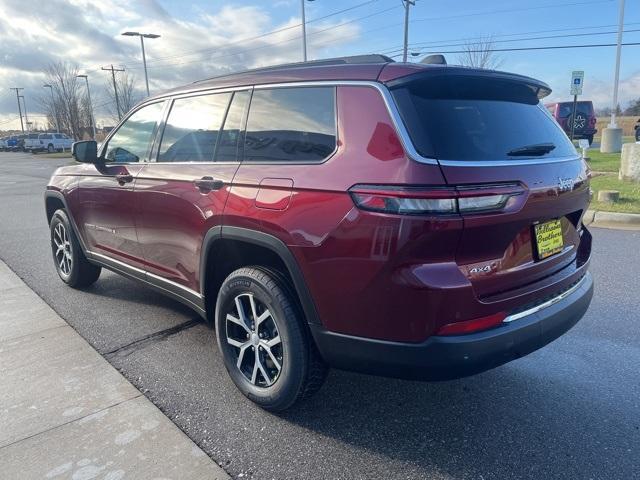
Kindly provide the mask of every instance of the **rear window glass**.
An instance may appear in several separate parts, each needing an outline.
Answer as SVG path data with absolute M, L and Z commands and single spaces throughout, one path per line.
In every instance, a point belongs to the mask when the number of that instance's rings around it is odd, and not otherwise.
M 547 110 L 541 105 L 533 88 L 525 84 L 490 78 L 448 75 L 429 78 L 421 78 L 395 88 L 392 92 L 414 145 L 422 156 L 445 160 L 491 161 L 518 160 L 525 158 L 559 157 L 576 155 L 575 149 L 563 131 L 552 118 Z
M 561 118 L 569 117 L 573 112 L 573 103 L 569 102 L 558 104 L 558 117 Z M 590 116 L 593 115 L 593 106 L 591 102 L 577 102 L 576 109 L 577 113 L 580 113 L 586 116 Z
M 335 87 L 296 87 L 292 88 L 264 89 L 255 90 L 251 100 L 247 124 L 243 158 L 248 161 L 273 162 L 293 162 L 322 161 L 331 155 L 336 146 Z

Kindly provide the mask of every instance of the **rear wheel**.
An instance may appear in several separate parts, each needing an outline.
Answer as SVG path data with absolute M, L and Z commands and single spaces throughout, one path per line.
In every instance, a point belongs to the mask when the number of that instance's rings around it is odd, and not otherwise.
M 216 308 L 216 327 L 217 341 L 226 368 L 237 387 L 243 394 L 263 408 L 273 411 L 283 411 L 298 401 L 315 393 L 325 380 L 328 369 L 321 359 L 299 312 L 294 298 L 278 276 L 256 266 L 237 270 L 227 277 L 219 291 Z
M 72 287 L 77 288 L 85 287 L 94 283 L 98 278 L 101 272 L 101 268 L 90 263 L 86 258 L 75 235 L 65 211 L 60 209 L 55 212 L 50 223 L 50 229 L 51 245 L 54 263 L 57 272 L 62 281 Z

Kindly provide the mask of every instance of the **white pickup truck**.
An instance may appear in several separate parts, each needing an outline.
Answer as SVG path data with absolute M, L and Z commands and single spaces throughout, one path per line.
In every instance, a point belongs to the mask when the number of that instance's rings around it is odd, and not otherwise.
M 64 150 L 71 149 L 74 140 L 70 138 L 66 135 L 61 133 L 43 133 L 38 136 L 39 146 L 38 150 L 45 150 L 51 153 Z
M 32 151 L 30 152 L 38 151 L 42 149 L 39 139 L 39 133 L 31 133 L 26 135 L 24 139 L 23 148 L 26 151 Z

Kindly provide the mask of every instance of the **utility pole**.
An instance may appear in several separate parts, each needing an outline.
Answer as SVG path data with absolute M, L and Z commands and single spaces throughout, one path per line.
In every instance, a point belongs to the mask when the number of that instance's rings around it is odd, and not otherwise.
M 27 113 L 26 102 L 24 95 L 20 95 L 19 98 L 21 98 L 23 103 L 24 114 L 25 118 L 25 123 L 27 126 L 27 131 L 29 131 L 29 122 Z
M 306 29 L 305 6 L 305 0 L 301 0 L 301 7 L 302 25 L 302 29 L 303 51 L 303 61 L 306 62 L 307 60 L 307 56 L 306 33 Z
M 105 67 L 101 67 L 101 70 L 106 71 L 111 71 L 114 90 L 118 118 L 119 120 L 121 119 L 121 115 L 117 87 L 115 76 L 115 72 L 124 72 L 124 69 L 117 69 L 112 66 L 111 64 L 109 68 Z
M 12 87 L 11 90 L 15 90 L 16 92 L 17 99 L 19 112 L 21 126 L 21 130 L 24 134 L 24 126 L 22 118 L 22 112 L 21 108 L 19 91 L 25 89 L 23 88 Z
M 415 6 L 415 0 L 403 0 L 405 8 L 404 29 L 403 62 L 407 62 L 408 40 L 409 16 L 410 6 Z
M 95 141 L 96 135 L 95 120 L 93 112 L 93 108 L 91 98 L 89 84 L 88 79 L 88 75 L 84 74 L 85 75 L 77 75 L 78 78 L 83 78 L 85 79 L 88 98 L 89 105 L 89 109 L 90 121 L 92 130 L 93 138 Z

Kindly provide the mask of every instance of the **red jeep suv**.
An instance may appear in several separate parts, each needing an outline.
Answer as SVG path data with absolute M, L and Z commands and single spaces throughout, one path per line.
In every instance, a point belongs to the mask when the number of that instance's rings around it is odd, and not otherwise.
M 450 66 L 395 63 L 383 56 L 365 56 L 268 68 L 196 82 L 146 99 L 128 114 L 99 147 L 92 141 L 74 143 L 73 154 L 79 164 L 57 169 L 45 192 L 53 258 L 60 278 L 71 287 L 85 287 L 96 281 L 103 267 L 144 283 L 190 306 L 215 327 L 218 347 L 230 376 L 242 393 L 266 409 L 282 411 L 320 388 L 329 367 L 410 379 L 443 380 L 475 374 L 523 356 L 547 344 L 571 328 L 586 313 L 594 287 L 588 269 L 592 237 L 581 221 L 590 199 L 588 167 L 540 101 L 551 89 L 540 81 L 515 74 Z

